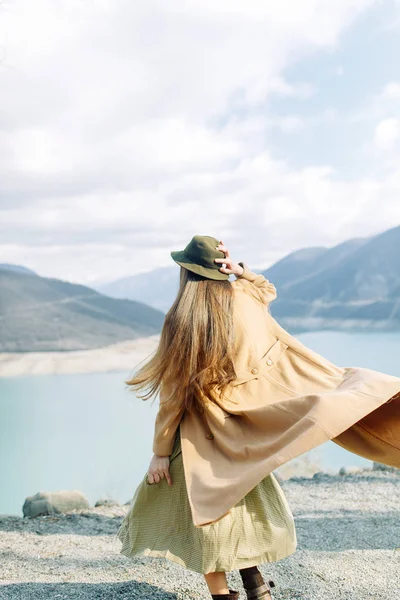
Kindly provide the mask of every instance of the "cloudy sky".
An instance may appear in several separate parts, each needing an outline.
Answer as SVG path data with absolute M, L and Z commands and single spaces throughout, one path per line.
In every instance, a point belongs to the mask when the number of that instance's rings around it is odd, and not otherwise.
M 92 284 L 171 264 L 170 250 L 183 248 L 194 234 L 214 235 L 230 246 L 233 256 L 255 268 L 265 267 L 295 248 L 313 245 L 333 245 L 348 238 L 372 235 L 400 223 L 400 1 L 388 0 L 178 0 L 3 0 L 0 4 L 0 261 L 25 265 L 43 275 Z

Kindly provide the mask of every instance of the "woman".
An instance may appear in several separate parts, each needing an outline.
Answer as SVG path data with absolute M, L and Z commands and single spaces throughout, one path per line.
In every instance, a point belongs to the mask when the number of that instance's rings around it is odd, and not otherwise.
M 276 467 L 330 439 L 357 454 L 400 468 L 400 379 L 367 369 L 338 367 L 303 345 L 282 328 L 271 316 L 268 305 L 277 297 L 274 285 L 242 263 L 235 263 L 223 243 L 209 236 L 195 236 L 183 251 L 170 254 L 181 267 L 180 287 L 176 300 L 166 316 L 158 349 L 155 354 L 127 383 L 146 400 L 160 391 L 160 402 L 155 424 L 152 459 L 147 474 L 137 489 L 130 509 L 122 523 L 118 535 L 123 544 L 120 552 L 128 556 L 141 554 L 165 557 L 204 575 L 212 598 L 235 600 L 239 593 L 228 588 L 225 573 L 238 568 L 249 599 L 271 598 L 271 591 L 256 566 L 261 563 L 280 560 L 294 552 L 297 544 L 293 517 L 282 490 L 272 472 Z M 236 281 L 228 281 L 230 273 L 236 276 Z

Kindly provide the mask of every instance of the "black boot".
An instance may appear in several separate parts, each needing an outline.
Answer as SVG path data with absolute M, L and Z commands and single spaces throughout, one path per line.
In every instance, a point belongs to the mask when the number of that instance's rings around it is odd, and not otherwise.
M 257 566 L 241 569 L 239 570 L 247 596 L 247 600 L 272 600 L 271 590 L 268 584 L 264 580 Z M 268 583 L 273 587 L 276 586 L 272 580 Z
M 240 592 L 229 589 L 229 593 L 227 594 L 220 594 L 212 595 L 213 600 L 238 600 L 239 598 L 239 593 Z

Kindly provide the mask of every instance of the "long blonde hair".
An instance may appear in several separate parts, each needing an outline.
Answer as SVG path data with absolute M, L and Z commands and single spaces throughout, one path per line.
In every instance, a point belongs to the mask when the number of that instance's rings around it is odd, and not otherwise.
M 165 382 L 172 382 L 174 402 L 189 411 L 194 407 L 202 409 L 203 404 L 208 400 L 216 402 L 217 397 L 236 376 L 232 355 L 234 342 L 233 311 L 233 290 L 229 280 L 213 280 L 202 277 L 186 269 L 181 267 L 179 292 L 165 318 L 158 347 L 154 355 L 137 371 L 133 377 L 124 382 L 142 399 L 146 400 L 158 393 Z

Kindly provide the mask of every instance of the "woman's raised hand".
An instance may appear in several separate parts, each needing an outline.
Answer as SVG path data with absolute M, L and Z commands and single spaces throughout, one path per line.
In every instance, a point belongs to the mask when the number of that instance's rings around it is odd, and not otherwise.
M 227 247 L 226 248 L 221 240 L 216 249 L 221 251 L 225 253 L 225 258 L 219 258 L 215 259 L 215 262 L 227 266 L 221 266 L 219 270 L 220 272 L 228 274 L 233 274 L 236 276 L 241 276 L 243 272 L 243 268 L 237 263 L 233 262 Z
M 147 479 L 149 484 L 158 483 L 165 477 L 169 485 L 172 485 L 172 480 L 169 471 L 169 467 L 170 461 L 169 456 L 159 456 L 154 454 L 152 458 L 149 466 Z

